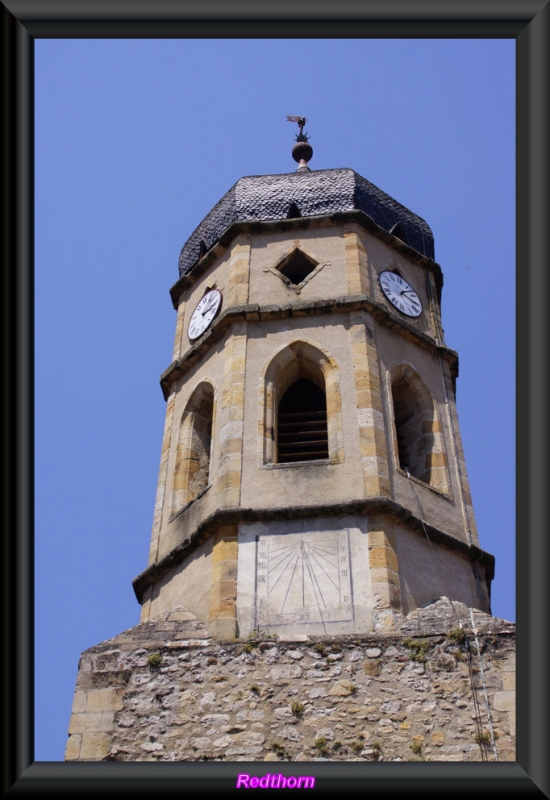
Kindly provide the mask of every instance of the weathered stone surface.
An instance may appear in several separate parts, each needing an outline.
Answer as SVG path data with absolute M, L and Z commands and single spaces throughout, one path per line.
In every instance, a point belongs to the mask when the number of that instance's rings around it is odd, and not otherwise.
M 377 660 L 368 660 L 363 662 L 362 667 L 363 671 L 365 675 L 376 676 L 380 674 L 380 662 L 377 658 Z
M 358 636 L 322 637 L 321 641 L 289 642 L 257 639 L 213 642 L 203 625 L 198 628 L 206 638 L 183 641 L 178 638 L 192 621 L 185 613 L 162 615 L 85 652 L 81 659 L 65 760 L 101 761 L 290 760 L 376 760 L 477 761 L 495 758 L 491 747 L 476 744 L 477 729 L 488 730 L 480 665 L 485 677 L 494 729 L 498 731 L 497 750 L 499 760 L 515 760 L 515 630 L 513 624 L 474 612 L 481 657 L 476 654 L 468 611 L 456 603 L 475 669 L 469 672 L 465 642 L 457 642 L 457 616 L 446 614 L 444 600 L 405 619 L 401 630 Z M 155 652 L 161 656 L 161 666 L 151 668 L 147 657 Z
M 496 710 L 501 711 L 511 711 L 515 712 L 515 695 L 516 695 L 515 691 L 502 691 L 496 693 L 494 697 L 494 706 Z
M 353 694 L 357 691 L 357 687 L 353 684 L 349 682 L 345 681 L 337 681 L 328 694 L 331 694 L 329 695 L 346 697 Z

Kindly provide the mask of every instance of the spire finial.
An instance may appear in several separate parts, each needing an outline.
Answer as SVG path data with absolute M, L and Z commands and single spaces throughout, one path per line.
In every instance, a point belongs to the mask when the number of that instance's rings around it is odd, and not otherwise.
M 307 165 L 313 154 L 313 150 L 309 142 L 309 136 L 302 131 L 308 118 L 297 116 L 291 116 L 287 115 L 287 120 L 298 124 L 300 133 L 296 135 L 296 142 L 292 150 L 292 155 L 295 161 L 299 164 L 297 172 L 311 171 Z

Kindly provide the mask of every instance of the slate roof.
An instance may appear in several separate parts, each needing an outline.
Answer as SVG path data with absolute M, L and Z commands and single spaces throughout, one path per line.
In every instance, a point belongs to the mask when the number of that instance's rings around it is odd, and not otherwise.
M 332 214 L 356 209 L 365 213 L 379 226 L 389 232 L 399 223 L 400 229 L 394 232 L 410 246 L 423 255 L 434 259 L 434 244 L 432 231 L 426 222 L 354 171 L 347 168 L 336 169 L 303 171 L 284 174 L 243 177 L 230 189 L 205 217 L 183 246 L 179 260 L 180 277 L 188 273 L 207 249 L 211 248 L 232 223 L 250 221 L 270 221 L 288 218 L 291 203 L 297 206 L 302 217 Z

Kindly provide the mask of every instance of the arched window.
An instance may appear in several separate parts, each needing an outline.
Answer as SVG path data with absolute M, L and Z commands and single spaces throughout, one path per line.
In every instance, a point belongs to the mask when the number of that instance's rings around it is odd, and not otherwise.
M 447 461 L 444 451 L 442 432 L 434 401 L 425 385 L 416 372 L 406 365 L 402 365 L 393 372 L 391 384 L 395 429 L 397 457 L 400 468 L 429 485 L 442 491 L 448 492 Z
M 326 399 L 324 391 L 317 385 L 307 378 L 299 378 L 286 391 L 279 404 L 277 419 L 277 450 L 279 463 L 328 458 L 328 440 Z
M 261 445 L 260 464 L 291 463 L 321 459 L 329 459 L 334 463 L 343 462 L 342 404 L 337 365 L 333 358 L 310 342 L 296 341 L 281 348 L 264 368 L 259 387 L 259 400 L 262 411 L 260 416 L 259 439 Z
M 214 397 L 213 388 L 209 383 L 201 383 L 193 393 L 182 416 L 173 482 L 172 503 L 172 513 L 176 513 L 195 498 L 209 485 Z

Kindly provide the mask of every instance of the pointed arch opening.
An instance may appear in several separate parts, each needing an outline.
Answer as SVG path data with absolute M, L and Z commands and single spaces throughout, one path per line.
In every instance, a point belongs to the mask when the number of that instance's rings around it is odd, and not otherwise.
M 212 433 L 214 406 L 214 391 L 211 384 L 204 382 L 197 387 L 188 402 L 181 420 L 173 481 L 172 502 L 172 513 L 176 513 L 201 494 L 210 484 Z
M 263 444 L 262 463 L 285 464 L 316 460 L 328 460 L 335 462 L 343 460 L 341 398 L 337 366 L 332 358 L 310 343 L 299 341 L 282 348 L 268 365 L 260 384 L 260 402 L 263 407 L 260 424 L 260 440 Z
M 391 390 L 395 431 L 395 448 L 397 462 L 400 468 L 421 481 L 441 491 L 448 492 L 447 458 L 444 451 L 442 431 L 435 403 L 429 391 L 417 373 L 407 365 L 401 365 L 392 372 Z

